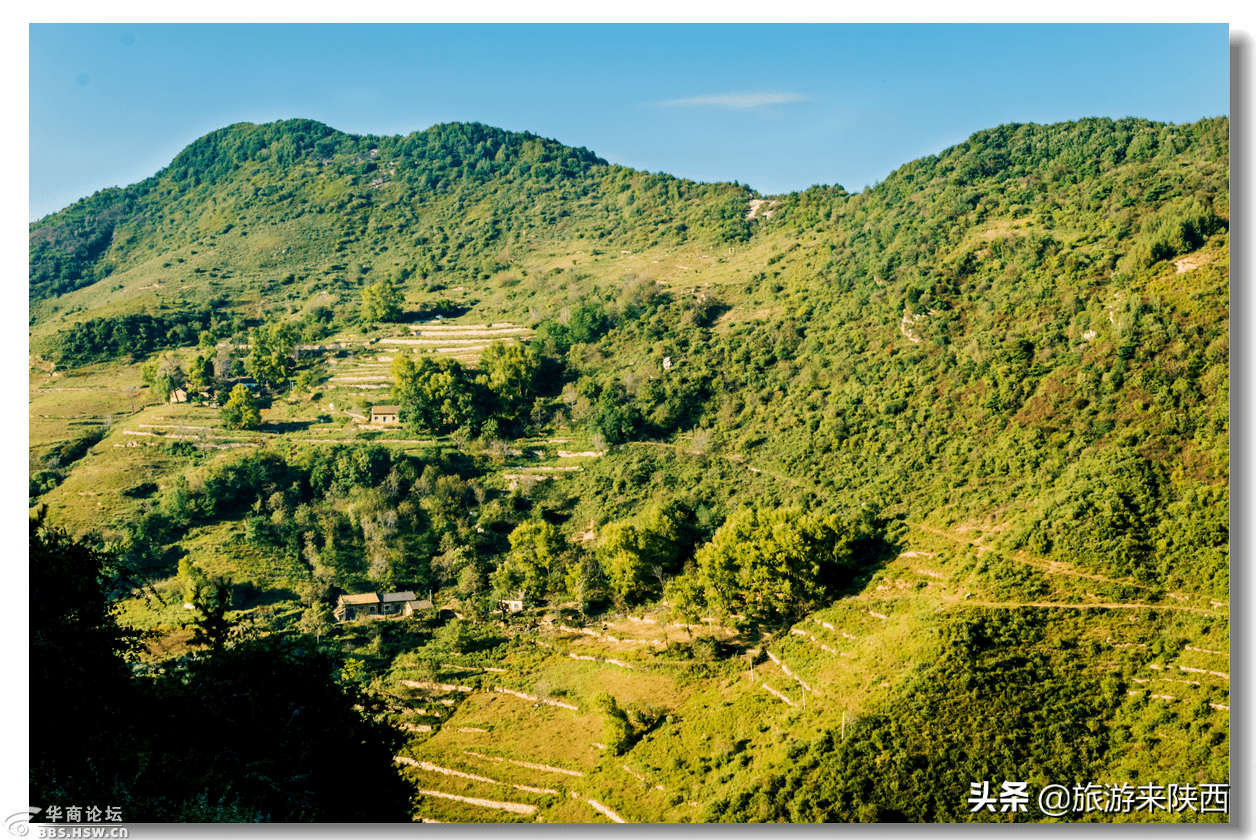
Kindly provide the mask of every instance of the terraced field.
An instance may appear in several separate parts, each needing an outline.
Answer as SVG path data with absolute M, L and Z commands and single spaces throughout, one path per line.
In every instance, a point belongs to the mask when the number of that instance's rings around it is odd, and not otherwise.
M 382 336 L 363 341 L 357 336 L 336 336 L 325 345 L 334 349 L 327 353 L 325 368 L 327 376 L 320 389 L 323 397 L 319 402 L 329 404 L 328 411 L 348 412 L 352 418 L 364 423 L 368 418 L 360 405 L 362 401 L 387 402 L 393 382 L 389 367 L 398 354 L 430 354 L 453 359 L 466 366 L 474 367 L 484 349 L 496 341 L 530 338 L 532 330 L 509 323 L 477 324 L 432 323 L 409 327 L 412 337 Z
M 1000 598 L 987 570 L 975 564 L 953 532 L 921 527 L 865 587 L 773 636 L 749 639 L 713 622 L 683 626 L 661 609 L 576 626 L 552 613 L 515 618 L 514 642 L 488 668 L 447 664 L 441 672 L 459 684 L 408 684 L 409 700 L 410 743 L 398 760 L 422 796 L 414 818 L 437 822 L 680 821 L 701 819 L 712 799 L 731 795 L 748 780 L 789 766 L 797 738 L 835 728 L 879 709 L 939 653 L 938 620 L 947 615 L 979 615 L 997 611 L 1080 611 L 1088 615 L 1073 643 L 1092 646 L 1095 669 L 1121 677 L 1129 687 L 1117 716 L 1135 734 L 1156 739 L 1169 752 L 1199 748 L 1194 732 L 1226 730 L 1229 711 L 1228 612 L 1224 605 L 1194 605 L 1057 565 L 1047 574 L 1049 593 L 1038 603 Z M 607 749 L 606 716 L 593 699 L 603 692 L 648 722 L 622 755 Z M 690 642 L 705 638 L 720 642 L 726 650 L 720 663 L 692 659 Z M 1118 603 L 1112 595 L 1132 591 L 1148 597 Z
M 406 338 L 381 338 L 378 343 L 389 348 L 409 349 L 416 353 L 432 353 L 455 359 L 465 365 L 474 366 L 483 350 L 495 341 L 507 340 L 515 338 L 525 340 L 531 336 L 532 329 L 509 323 L 475 324 L 430 323 L 411 327 L 414 336 Z

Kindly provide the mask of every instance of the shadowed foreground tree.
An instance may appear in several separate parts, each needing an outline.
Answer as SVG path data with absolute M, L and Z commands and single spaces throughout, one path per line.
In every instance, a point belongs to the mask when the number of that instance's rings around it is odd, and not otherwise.
M 70 538 L 36 516 L 30 523 L 31 607 L 31 802 L 39 806 L 115 806 L 127 822 L 308 821 L 408 821 L 412 791 L 392 761 L 402 739 L 398 731 L 371 711 L 373 704 L 355 681 L 342 679 L 340 660 L 321 651 L 309 637 L 243 637 L 134 676 L 127 662 L 139 652 L 146 634 L 118 625 L 114 598 L 133 589 L 111 555 Z
M 339 679 L 340 662 L 317 649 L 312 639 L 269 636 L 229 645 L 209 655 L 183 661 L 146 686 L 151 712 L 145 727 L 165 734 L 158 742 L 168 748 L 151 753 L 134 785 L 136 820 L 189 821 L 207 818 L 187 811 L 187 802 L 203 792 L 208 803 L 255 821 L 408 821 L 411 787 L 396 771 L 392 758 L 403 741 L 400 733 L 385 721 L 368 719 L 354 704 L 366 705 L 355 681 Z
M 134 692 L 127 659 L 133 659 L 147 636 L 144 632 L 118 626 L 112 593 L 131 589 L 112 555 L 70 538 L 66 532 L 47 525 L 43 509 L 29 521 L 30 671 L 30 802 L 41 807 L 52 804 L 114 804 L 114 778 L 127 774 L 131 763 L 127 758 L 137 721 L 129 712 Z
M 226 615 L 231 603 L 231 580 L 216 576 L 211 578 L 203 578 L 187 601 L 193 605 L 196 615 L 193 626 L 192 644 L 206 645 L 215 650 L 221 649 L 227 641 L 232 624 Z

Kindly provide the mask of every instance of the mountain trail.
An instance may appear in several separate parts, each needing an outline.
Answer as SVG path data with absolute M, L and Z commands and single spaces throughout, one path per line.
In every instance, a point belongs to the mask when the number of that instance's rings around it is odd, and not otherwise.
M 409 765 L 424 770 L 494 785 L 509 786 L 522 791 L 540 794 L 547 794 L 558 795 L 558 791 L 551 788 L 541 788 L 505 782 L 487 777 L 472 774 L 439 766 L 427 761 L 416 761 L 402 757 L 397 757 L 397 762 Z
M 530 769 L 579 777 L 584 777 L 583 773 L 579 771 L 542 764 L 487 755 L 467 750 L 464 753 L 481 759 L 507 763 Z
M 1202 608 L 1182 606 L 1171 604 L 1129 603 L 1078 603 L 1056 602 L 1015 602 L 981 601 L 969 599 L 970 600 L 948 600 L 948 606 L 979 606 L 1001 608 L 1033 607 L 1038 608 L 1093 609 L 1153 609 L 1186 611 L 1204 615 L 1218 615 L 1215 611 L 1206 610 Z
M 1094 573 L 1079 571 L 1067 563 L 1031 556 L 1021 550 L 1005 555 L 1013 561 L 1032 566 L 1046 573 L 1082 578 L 1108 584 L 1133 587 L 1148 590 L 1155 587 L 1129 580 L 1117 579 Z M 994 550 L 988 546 L 979 545 L 979 540 L 972 540 L 956 534 L 921 523 L 916 526 L 929 533 L 978 548 L 979 553 Z M 1186 593 L 1165 591 L 1165 594 L 1177 600 L 1188 600 L 1192 597 Z

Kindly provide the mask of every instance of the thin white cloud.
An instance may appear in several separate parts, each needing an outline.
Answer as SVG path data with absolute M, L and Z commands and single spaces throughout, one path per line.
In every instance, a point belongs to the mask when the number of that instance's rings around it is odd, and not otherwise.
M 784 92 L 752 92 L 746 93 L 711 95 L 664 101 L 655 104 L 661 107 L 698 107 L 717 108 L 727 110 L 754 110 L 789 103 L 809 102 L 809 97 L 797 94 Z

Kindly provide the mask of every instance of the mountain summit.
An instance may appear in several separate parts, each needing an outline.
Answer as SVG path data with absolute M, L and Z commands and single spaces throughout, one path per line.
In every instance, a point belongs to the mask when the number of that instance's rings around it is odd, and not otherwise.
M 78 563 L 91 616 L 61 615 L 74 603 L 40 600 L 46 661 L 96 662 L 119 687 L 107 705 L 66 693 L 32 732 L 93 720 L 88 752 L 48 751 L 33 782 L 36 802 L 127 801 L 127 820 L 329 819 L 371 806 L 332 809 L 348 755 L 389 816 L 426 820 L 820 821 L 1223 820 L 1229 769 L 1229 120 L 1172 125 L 1132 119 L 998 126 L 901 168 L 858 195 L 832 185 L 768 197 L 738 183 L 704 184 L 609 164 L 589 151 L 476 124 L 441 125 L 402 137 L 353 137 L 308 120 L 228 127 L 199 139 L 152 179 L 97 194 L 30 226 L 30 504 L 46 511 L 31 532 L 41 580 L 61 579 Z M 331 607 L 361 596 L 431 606 L 338 621 Z M 268 724 L 260 729 L 241 676 L 264 674 Z M 145 576 L 148 588 L 102 581 L 114 567 Z M 1050 810 L 1037 793 L 1067 785 L 1069 808 Z M 98 644 L 80 648 L 68 628 L 86 619 Z

